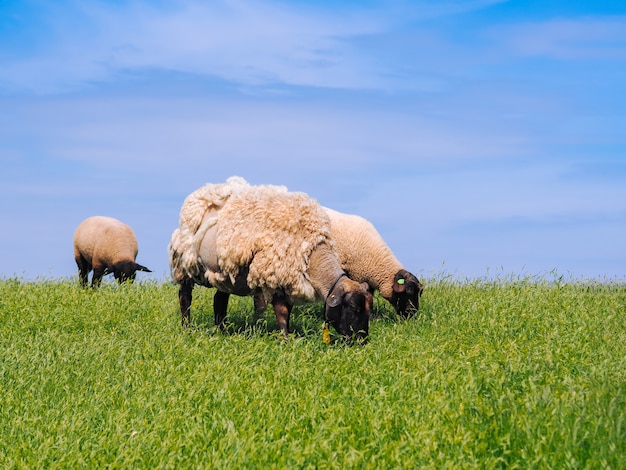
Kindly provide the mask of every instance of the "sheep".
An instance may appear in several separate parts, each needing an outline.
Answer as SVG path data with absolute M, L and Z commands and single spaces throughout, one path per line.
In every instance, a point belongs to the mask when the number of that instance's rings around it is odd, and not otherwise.
M 371 222 L 360 216 L 341 213 L 329 208 L 323 207 L 330 219 L 332 234 L 336 244 L 342 268 L 355 281 L 368 283 L 371 292 L 378 290 L 382 296 L 395 308 L 396 312 L 405 317 L 413 313 L 419 308 L 419 301 L 423 291 L 423 285 L 412 273 L 408 272 L 398 260 Z
M 373 299 L 367 285 L 350 279 L 342 269 L 331 234 L 329 218 L 318 203 L 303 193 L 289 192 L 282 186 L 250 186 L 240 178 L 232 178 L 222 185 L 207 185 L 188 196 L 183 204 L 179 226 L 173 233 L 168 248 L 173 279 L 179 286 L 179 300 L 183 327 L 189 324 L 193 288 L 195 284 L 218 288 L 214 298 L 215 324 L 222 327 L 226 316 L 228 299 L 231 294 L 242 296 L 254 295 L 256 311 L 263 310 L 266 303 L 271 301 L 278 325 L 284 336 L 288 336 L 290 311 L 294 305 L 308 302 L 325 301 L 325 319 L 346 339 L 364 340 L 368 335 Z M 191 212 L 187 206 L 192 205 L 202 209 L 195 216 L 189 217 Z
M 74 256 L 79 272 L 79 278 L 81 286 L 86 287 L 89 273 L 93 268 L 93 273 L 91 286 L 95 288 L 99 286 L 104 275 L 112 272 L 115 278 L 120 284 L 125 281 L 134 281 L 137 271 L 152 272 L 151 270 L 135 262 L 138 251 L 138 244 L 134 233 L 131 227 L 112 217 L 100 216 L 94 216 L 86 219 L 79 224 L 74 233 Z

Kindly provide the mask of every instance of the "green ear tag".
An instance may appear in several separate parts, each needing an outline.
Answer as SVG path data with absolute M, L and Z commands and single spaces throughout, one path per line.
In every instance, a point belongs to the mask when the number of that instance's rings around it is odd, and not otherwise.
M 399 285 L 403 285 L 405 283 L 405 279 L 401 278 L 397 280 L 397 282 Z

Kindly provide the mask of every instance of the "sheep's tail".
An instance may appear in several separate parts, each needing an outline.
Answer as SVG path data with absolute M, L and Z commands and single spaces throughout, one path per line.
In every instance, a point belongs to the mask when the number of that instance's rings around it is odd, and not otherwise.
M 232 195 L 250 186 L 245 179 L 237 176 L 232 176 L 223 184 L 206 184 L 186 197 L 181 208 L 179 218 L 179 228 L 173 232 L 168 248 L 170 259 L 170 266 L 173 280 L 179 284 L 184 278 L 200 279 L 205 269 L 199 257 L 199 251 L 201 243 L 207 231 L 217 223 L 217 216 L 204 219 L 209 211 L 218 211 Z

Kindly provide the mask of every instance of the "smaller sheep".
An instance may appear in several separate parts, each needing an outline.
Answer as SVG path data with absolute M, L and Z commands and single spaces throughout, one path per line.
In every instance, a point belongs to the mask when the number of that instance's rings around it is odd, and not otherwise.
M 403 267 L 371 222 L 360 216 L 341 213 L 328 208 L 324 208 L 331 221 L 332 234 L 335 241 L 342 268 L 355 281 L 368 283 L 371 291 L 379 290 L 381 296 L 391 303 L 398 313 L 403 316 L 408 316 L 419 309 L 419 301 L 423 291 L 423 286 L 417 278 Z
M 92 282 L 91 286 L 95 288 L 99 286 L 104 275 L 112 272 L 119 283 L 129 280 L 134 281 L 137 271 L 152 272 L 151 270 L 135 262 L 138 251 L 138 244 L 134 233 L 131 227 L 114 218 L 102 216 L 94 216 L 83 220 L 76 229 L 74 235 L 74 257 L 79 270 L 79 278 L 81 286 L 86 287 L 89 270 L 93 270 Z

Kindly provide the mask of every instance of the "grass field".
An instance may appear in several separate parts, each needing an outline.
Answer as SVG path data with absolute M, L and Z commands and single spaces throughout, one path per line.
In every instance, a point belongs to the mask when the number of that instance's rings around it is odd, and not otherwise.
M 626 285 L 616 282 L 565 282 L 557 277 L 457 282 L 443 277 L 426 280 L 422 309 L 414 319 L 399 321 L 385 302 L 378 297 L 368 345 L 349 348 L 336 341 L 328 347 L 321 339 L 321 305 L 294 308 L 291 339 L 280 340 L 271 309 L 261 318 L 254 318 L 250 299 L 231 299 L 229 333 L 218 333 L 213 326 L 210 289 L 194 289 L 193 329 L 181 330 L 176 288 L 168 283 L 106 284 L 99 291 L 81 290 L 75 280 L 0 280 L 0 468 L 368 468 L 626 468 Z

